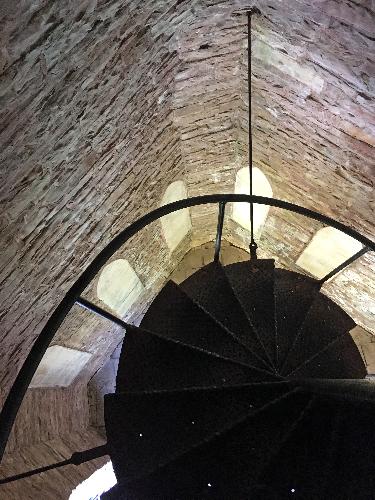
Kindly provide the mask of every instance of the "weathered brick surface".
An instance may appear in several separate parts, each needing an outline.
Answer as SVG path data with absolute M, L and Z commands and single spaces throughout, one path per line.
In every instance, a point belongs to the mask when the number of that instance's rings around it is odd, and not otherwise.
M 0 7 L 0 304 L 0 405 L 32 344 L 54 308 L 86 265 L 118 232 L 147 211 L 157 207 L 168 184 L 180 178 L 187 183 L 189 195 L 233 191 L 236 170 L 247 164 L 246 17 L 239 12 L 249 5 L 245 0 L 150 1 L 88 0 L 77 2 L 53 2 L 49 0 L 2 1 Z M 286 2 L 259 0 L 263 16 L 254 20 L 253 75 L 254 161 L 271 180 L 274 196 L 312 208 L 346 223 L 371 237 L 374 229 L 375 61 L 375 17 L 373 1 L 301 0 Z M 215 237 L 217 207 L 192 208 L 193 231 L 172 256 L 168 252 L 158 222 L 127 244 L 114 258 L 127 258 L 137 272 L 147 292 L 126 318 L 135 322 L 187 249 Z M 346 309 L 361 326 L 374 333 L 374 257 L 369 255 L 324 287 L 324 292 Z M 54 342 L 93 353 L 92 368 L 81 375 L 86 382 L 103 364 L 123 336 L 121 330 L 75 309 L 58 332 Z M 259 256 L 275 256 L 279 266 L 295 269 L 296 259 L 320 225 L 292 214 L 272 209 L 261 237 Z M 226 217 L 225 238 L 242 248 L 247 246 L 249 236 Z M 101 305 L 95 295 L 95 279 L 84 295 Z

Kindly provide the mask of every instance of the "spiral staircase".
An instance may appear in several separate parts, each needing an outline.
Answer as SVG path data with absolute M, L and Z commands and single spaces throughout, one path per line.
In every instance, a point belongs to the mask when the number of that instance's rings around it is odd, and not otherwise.
M 212 194 L 179 200 L 156 208 L 124 229 L 99 252 L 69 289 L 40 332 L 19 371 L 0 411 L 0 463 L 22 401 L 45 352 L 73 306 L 78 305 L 126 330 L 116 381 L 116 393 L 105 395 L 105 417 L 107 444 L 75 453 L 66 460 L 0 479 L 0 485 L 69 465 L 77 465 L 107 455 L 111 457 L 118 484 L 100 498 L 106 499 L 149 500 L 234 499 L 373 500 L 375 496 L 375 434 L 372 429 L 375 412 L 375 385 L 365 380 L 365 366 L 350 333 L 355 323 L 344 311 L 320 292 L 322 284 L 369 251 L 375 251 L 375 243 L 352 228 L 327 216 L 286 201 L 254 195 L 252 186 L 251 67 L 251 16 L 260 13 L 256 7 L 248 9 L 249 165 L 250 194 Z M 127 323 L 82 296 L 99 271 L 122 246 L 148 225 L 173 212 L 213 203 L 219 206 L 214 262 L 201 269 L 180 285 L 169 281 L 153 301 L 139 327 Z M 320 280 L 275 267 L 274 260 L 256 259 L 253 204 L 265 205 L 299 214 L 341 231 L 361 243 L 364 247 Z M 227 203 L 249 203 L 251 260 L 223 267 L 219 262 L 225 210 Z
M 217 261 L 201 269 L 180 285 L 169 281 L 152 303 L 139 327 L 128 326 L 119 365 L 116 393 L 105 396 L 105 416 L 109 451 L 118 482 L 103 498 L 128 500 L 217 498 L 224 499 L 270 498 L 337 499 L 372 499 L 375 494 L 375 437 L 373 423 L 375 398 L 370 382 L 358 381 L 366 376 L 364 364 L 350 333 L 355 324 L 345 312 L 320 292 L 320 282 L 302 275 L 274 267 L 274 260 L 251 260 L 223 267 Z

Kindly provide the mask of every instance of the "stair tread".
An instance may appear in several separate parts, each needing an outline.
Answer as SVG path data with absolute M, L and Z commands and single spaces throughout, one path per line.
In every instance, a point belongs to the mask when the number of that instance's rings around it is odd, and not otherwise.
M 355 322 L 336 304 L 319 292 L 310 308 L 301 327 L 299 334 L 290 350 L 281 373 L 288 373 L 292 371 L 303 362 L 328 345 L 334 340 L 342 335 L 346 335 L 355 326 Z
M 276 329 L 275 308 L 274 285 L 274 259 L 261 259 L 242 262 L 230 265 L 224 268 L 225 272 L 237 298 L 242 306 L 245 313 L 257 336 L 258 341 L 262 345 L 266 355 L 272 366 L 276 366 Z
M 156 332 L 164 337 L 175 339 L 190 345 L 195 346 L 218 355 L 256 367 L 265 369 L 264 363 L 259 359 L 255 357 L 244 347 L 240 344 L 210 316 L 205 312 L 174 282 L 169 281 L 154 300 L 141 323 L 141 327 Z
M 337 442 L 332 464 L 331 478 L 327 498 L 353 498 L 361 500 L 373 499 L 375 489 L 375 436 L 373 428 L 373 419 L 375 408 L 374 403 L 361 403 L 346 402 L 339 405 L 339 424 Z
M 245 494 L 251 493 L 261 468 L 275 449 L 280 447 L 289 429 L 307 405 L 309 400 L 309 395 L 293 392 L 268 405 L 263 409 L 239 423 L 234 427 L 206 443 L 200 445 L 153 473 L 137 481 L 129 483 L 126 487 L 131 499 L 140 498 L 145 499 L 152 498 L 155 491 L 163 498 L 244 498 Z
M 191 346 L 185 345 L 175 340 L 162 337 L 155 333 L 130 325 L 127 329 L 121 353 L 116 383 L 116 391 L 131 390 L 178 389 L 188 387 L 203 387 L 226 384 L 231 385 L 240 383 L 253 382 L 273 381 L 280 380 L 275 375 L 228 360 L 224 359 Z
M 329 464 L 330 449 L 334 427 L 334 419 L 337 409 L 336 402 L 325 398 L 315 396 L 312 404 L 298 424 L 284 445 L 263 472 L 259 482 L 268 484 L 271 489 L 276 492 L 280 500 L 294 497 L 313 500 L 320 498 L 326 498 L 324 490 Z
M 220 263 L 213 262 L 197 271 L 180 285 L 186 294 L 195 301 L 220 324 L 227 329 L 240 344 L 244 346 L 256 357 L 261 360 L 265 368 L 269 368 L 269 363 L 264 358 L 264 351 L 237 298 Z
M 360 379 L 366 377 L 366 369 L 361 356 L 349 333 L 338 338 L 317 354 L 305 362 L 288 375 L 290 378 L 316 378 L 339 379 Z
M 296 386 L 315 394 L 329 397 L 333 399 L 366 402 L 364 401 L 375 403 L 375 384 L 369 380 L 365 379 L 331 379 L 310 378 L 308 379 L 301 379 L 287 382 L 291 387 Z
M 278 367 L 282 367 L 290 350 L 309 309 L 315 298 L 319 292 L 320 286 L 319 282 L 312 278 L 293 272 L 278 268 L 275 271 L 275 299 L 277 342 L 277 351 Z
M 268 403 L 278 398 L 289 391 L 287 384 L 255 384 L 233 387 L 220 387 L 179 391 L 131 392 L 105 395 L 105 416 L 108 442 L 117 480 L 131 480 L 153 472 L 201 443 L 206 442 L 250 416 Z

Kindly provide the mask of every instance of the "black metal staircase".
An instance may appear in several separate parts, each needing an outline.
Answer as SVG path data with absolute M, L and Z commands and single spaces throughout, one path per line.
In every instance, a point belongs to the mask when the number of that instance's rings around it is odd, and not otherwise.
M 366 370 L 356 346 L 349 333 L 354 323 L 343 310 L 319 292 L 319 283 L 311 278 L 275 268 L 273 260 L 254 260 L 223 267 L 216 261 L 201 269 L 180 285 L 168 282 L 151 305 L 140 326 L 127 328 L 118 371 L 116 393 L 105 396 L 105 414 L 109 452 L 119 484 L 105 494 L 103 498 L 132 500 L 213 498 L 217 499 L 320 498 L 373 498 L 375 487 L 375 435 L 372 431 L 374 408 L 373 392 L 366 382 L 352 380 L 366 377 Z
M 76 452 L 68 459 L 0 479 L 0 485 L 71 464 L 77 465 L 104 455 L 111 456 L 120 483 L 105 496 L 120 499 L 234 498 L 373 499 L 375 468 L 372 422 L 375 411 L 375 385 L 364 380 L 365 368 L 349 333 L 355 323 L 347 314 L 320 292 L 321 285 L 369 251 L 375 251 L 375 243 L 351 228 L 317 212 L 277 199 L 235 194 L 216 194 L 182 200 L 161 207 L 147 214 L 122 231 L 99 253 L 73 285 L 48 320 L 22 366 L 0 412 L 0 460 L 27 388 L 50 342 L 73 306 L 78 305 L 124 329 L 126 334 L 117 380 L 117 393 L 106 397 L 107 445 Z M 179 286 L 169 281 L 152 304 L 139 329 L 83 297 L 82 293 L 106 262 L 123 244 L 153 221 L 178 209 L 219 202 L 219 216 L 213 263 L 201 269 Z M 255 243 L 250 249 L 251 261 L 223 267 L 219 263 L 224 211 L 227 202 L 242 202 L 264 204 L 295 212 L 334 227 L 362 243 L 364 248 L 319 280 L 274 267 L 274 260 L 257 260 Z

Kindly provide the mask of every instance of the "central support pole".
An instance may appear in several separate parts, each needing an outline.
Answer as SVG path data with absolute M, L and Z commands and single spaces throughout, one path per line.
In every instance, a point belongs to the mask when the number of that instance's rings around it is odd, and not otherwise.
M 252 110 L 251 87 L 251 81 L 252 67 L 251 60 L 252 46 L 251 41 L 252 27 L 251 23 L 253 14 L 260 14 L 259 8 L 254 7 L 247 12 L 248 24 L 248 161 L 250 185 L 250 195 L 253 196 L 253 160 L 252 162 L 253 155 L 252 132 Z M 249 249 L 250 249 L 250 259 L 257 259 L 257 245 L 254 239 L 254 212 L 253 201 L 250 204 L 250 225 L 251 237 Z

